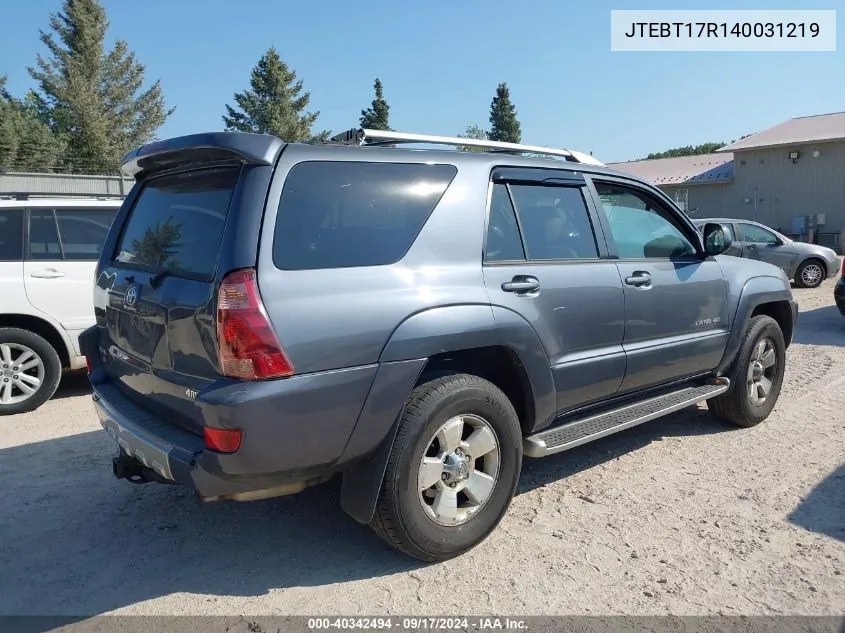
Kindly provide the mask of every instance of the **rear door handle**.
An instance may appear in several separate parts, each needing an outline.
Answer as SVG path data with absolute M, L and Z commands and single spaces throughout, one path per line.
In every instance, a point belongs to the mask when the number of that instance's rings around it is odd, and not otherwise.
M 51 279 L 64 277 L 65 273 L 54 269 L 47 269 L 33 272 L 30 276 L 34 278 L 38 278 Z
M 509 282 L 504 282 L 501 286 L 502 290 L 506 292 L 523 293 L 534 292 L 540 290 L 540 284 L 538 278 L 527 276 L 516 276 Z
M 635 271 L 632 275 L 625 278 L 625 283 L 629 285 L 638 287 L 651 286 L 652 278 L 649 273 L 642 271 Z

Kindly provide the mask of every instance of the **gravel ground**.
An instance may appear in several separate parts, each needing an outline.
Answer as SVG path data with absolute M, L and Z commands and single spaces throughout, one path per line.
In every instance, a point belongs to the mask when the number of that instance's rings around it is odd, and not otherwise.
M 485 543 L 457 560 L 426 567 L 391 551 L 368 529 L 347 518 L 339 508 L 337 482 L 295 496 L 262 502 L 203 504 L 181 489 L 156 485 L 136 486 L 114 480 L 110 471 L 111 442 L 95 421 L 84 376 L 68 378 L 55 398 L 33 414 L 0 418 L 0 614 L 158 614 L 162 615 L 483 614 L 845 614 L 845 321 L 832 304 L 832 280 L 815 290 L 794 290 L 802 311 L 779 404 L 766 424 L 742 431 L 715 422 L 703 408 L 693 408 L 555 457 L 526 461 L 518 493 L 504 521 Z

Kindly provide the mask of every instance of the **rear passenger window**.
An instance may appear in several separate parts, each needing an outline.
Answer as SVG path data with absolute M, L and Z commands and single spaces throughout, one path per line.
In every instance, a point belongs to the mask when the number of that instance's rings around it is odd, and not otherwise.
M 116 261 L 126 265 L 155 271 L 166 270 L 174 274 L 209 279 L 215 272 L 230 202 L 240 169 L 227 167 L 186 172 L 151 179 L 140 192 L 127 221 L 117 250 Z
M 403 257 L 410 247 L 457 172 L 453 165 L 445 165 L 315 161 L 299 163 L 287 175 L 279 205 L 274 235 L 273 260 L 278 269 L 299 270 L 386 265 L 394 263 Z
M 0 210 L 0 261 L 20 261 L 23 256 L 23 209 L 10 209 L 8 210 Z
M 580 188 L 537 185 L 508 185 L 519 219 L 528 260 L 547 260 L 590 259 L 599 257 L 586 205 Z
M 116 214 L 116 209 L 56 209 L 56 218 L 63 254 L 65 260 L 97 260 L 100 254 L 111 225 L 113 219 Z
M 32 209 L 30 212 L 29 223 L 28 259 L 37 260 L 62 260 L 56 223 L 53 210 Z
M 485 258 L 487 262 L 500 261 L 517 261 L 526 259 L 515 214 L 506 185 L 502 184 L 495 184 L 492 192 L 485 252 Z

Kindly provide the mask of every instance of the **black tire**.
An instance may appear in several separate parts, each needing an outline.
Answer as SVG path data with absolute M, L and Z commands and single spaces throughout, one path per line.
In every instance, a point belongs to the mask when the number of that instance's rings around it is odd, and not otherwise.
M 6 404 L 0 403 L 0 415 L 11 415 L 35 410 L 43 404 L 53 396 L 60 382 L 62 370 L 62 366 L 57 352 L 49 342 L 39 335 L 27 330 L 16 328 L 0 328 L 0 346 L 24 346 L 33 352 L 41 360 L 43 367 L 43 378 L 35 393 L 22 401 Z M 2 399 L 5 385 L 10 384 L 15 374 L 9 375 L 8 370 L 13 370 L 15 366 L 5 367 L 2 350 L 0 350 L 0 399 Z M 21 350 L 17 349 L 15 355 L 15 359 L 19 356 Z M 20 391 L 15 390 L 12 395 L 21 395 Z
M 777 401 L 782 385 L 785 368 L 785 344 L 781 328 L 775 320 L 765 315 L 760 315 L 751 319 L 740 350 L 728 376 L 731 381 L 730 390 L 724 394 L 707 401 L 708 409 L 718 418 L 740 427 L 752 427 L 763 421 L 769 416 Z M 747 378 L 755 349 L 762 341 L 771 341 L 775 357 L 775 366 L 771 377 L 771 388 L 762 403 L 758 405 L 752 404 L 750 395 L 752 387 Z
M 801 264 L 796 271 L 794 280 L 797 287 L 804 288 L 816 288 L 822 284 L 826 277 L 826 266 L 823 262 L 813 259 L 809 259 Z M 819 273 L 817 278 L 814 277 L 815 280 L 809 282 L 804 280 L 804 275 L 811 266 L 817 268 Z
M 522 461 L 522 435 L 518 417 L 512 404 L 502 391 L 486 380 L 468 374 L 454 374 L 435 378 L 418 386 L 411 393 L 401 416 L 371 526 L 382 539 L 401 552 L 427 562 L 443 561 L 462 554 L 482 542 L 497 526 L 505 514 L 517 487 Z M 417 484 L 422 460 L 436 432 L 449 420 L 458 415 L 479 416 L 494 430 L 499 449 L 498 474 L 488 499 L 464 523 L 457 525 L 440 525 L 428 515 L 422 504 Z

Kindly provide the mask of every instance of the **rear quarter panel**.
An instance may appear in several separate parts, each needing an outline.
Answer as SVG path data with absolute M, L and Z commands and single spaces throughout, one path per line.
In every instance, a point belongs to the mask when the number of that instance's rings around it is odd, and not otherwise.
M 364 160 L 393 163 L 397 156 L 389 149 L 368 149 L 365 157 L 357 148 L 307 148 L 288 146 L 280 159 L 267 201 L 258 257 L 258 282 L 265 306 L 287 355 L 299 374 L 376 363 L 393 331 L 409 316 L 434 307 L 461 304 L 489 304 L 482 277 L 481 260 L 486 193 L 489 169 L 483 162 L 461 164 L 454 179 L 406 255 L 394 265 L 295 271 L 279 270 L 274 264 L 272 254 L 277 210 L 285 178 L 292 167 L 303 160 Z

